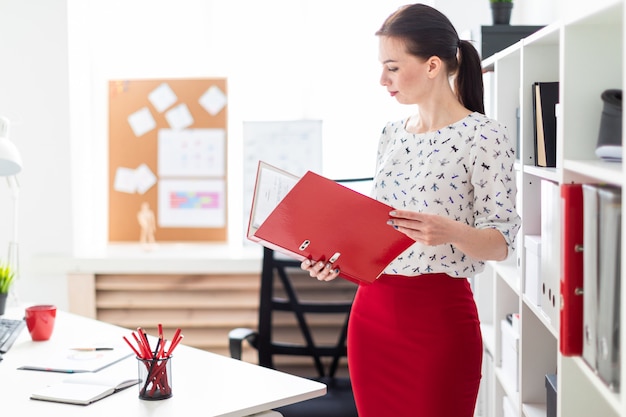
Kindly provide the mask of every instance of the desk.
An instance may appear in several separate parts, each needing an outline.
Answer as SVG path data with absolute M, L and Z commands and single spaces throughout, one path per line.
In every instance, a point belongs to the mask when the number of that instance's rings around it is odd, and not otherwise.
M 138 417 L 147 416 L 153 417 L 192 416 L 196 415 L 206 417 L 247 416 L 289 404 L 324 395 L 327 387 L 317 382 L 276 371 L 183 345 L 177 347 L 173 357 L 172 370 L 173 397 L 159 401 L 143 401 L 138 399 L 138 388 L 134 386 L 87 406 L 81 406 L 30 400 L 30 394 L 37 388 L 60 381 L 68 375 L 61 373 L 18 370 L 28 357 L 78 345 L 92 339 L 120 341 L 123 336 L 130 336 L 130 330 L 59 310 L 51 340 L 43 342 L 32 342 L 26 328 L 0 363 L 0 397 L 4 410 L 18 410 L 25 415 L 112 417 L 118 415 Z M 132 356 L 98 372 L 123 377 L 137 377 L 137 360 Z M 23 310 L 8 309 L 6 317 L 19 317 Z

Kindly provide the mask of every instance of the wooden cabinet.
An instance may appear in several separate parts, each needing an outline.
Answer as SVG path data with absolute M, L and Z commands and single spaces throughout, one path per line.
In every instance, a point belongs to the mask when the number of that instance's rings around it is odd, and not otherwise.
M 217 250 L 198 253 L 180 253 L 164 250 L 159 253 L 127 253 L 124 257 L 115 251 L 100 258 L 75 259 L 68 268 L 69 311 L 131 329 L 142 327 L 150 334 L 157 334 L 157 324 L 162 323 L 166 337 L 179 328 L 183 329 L 184 344 L 228 356 L 228 332 L 235 327 L 257 328 L 261 262 L 259 250 L 243 257 L 229 256 Z M 302 279 L 297 281 L 296 290 L 302 299 L 352 300 L 357 286 L 341 278 L 325 284 L 312 279 L 302 270 Z M 344 316 L 330 316 L 311 323 L 316 339 L 334 341 L 338 330 L 343 324 Z M 295 374 L 310 375 L 314 372 L 310 360 L 278 360 L 276 364 L 278 368 Z M 277 331 L 287 340 L 301 337 L 294 317 L 277 315 Z M 257 363 L 257 352 L 244 343 L 243 360 Z M 344 362 L 340 372 L 347 375 L 347 366 Z M 197 245 L 190 250 L 197 252 Z

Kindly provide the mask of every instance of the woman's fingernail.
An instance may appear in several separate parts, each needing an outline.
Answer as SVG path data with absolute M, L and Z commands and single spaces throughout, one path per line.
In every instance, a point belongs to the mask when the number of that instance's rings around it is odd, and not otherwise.
M 396 211 L 391 211 L 389 214 L 389 215 L 394 216 L 396 215 Z

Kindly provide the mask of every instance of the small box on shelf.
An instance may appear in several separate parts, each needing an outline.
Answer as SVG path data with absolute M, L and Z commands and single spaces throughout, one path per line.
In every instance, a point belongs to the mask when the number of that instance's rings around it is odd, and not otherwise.
M 542 291 L 541 276 L 541 236 L 537 235 L 526 235 L 524 239 L 525 252 L 525 278 L 524 293 L 529 300 L 536 306 L 541 306 L 541 295 Z
M 502 340 L 502 367 L 502 373 L 509 387 L 516 393 L 519 389 L 518 381 L 519 369 L 519 331 L 510 323 L 506 320 L 501 320 Z

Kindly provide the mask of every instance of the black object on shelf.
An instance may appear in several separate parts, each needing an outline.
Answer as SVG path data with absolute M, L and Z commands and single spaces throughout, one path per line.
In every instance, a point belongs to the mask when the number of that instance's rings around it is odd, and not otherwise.
M 502 25 L 481 26 L 482 41 L 481 50 L 481 57 L 484 59 L 502 50 L 544 27 L 545 26 L 526 26 L 508 25 L 500 24 Z
M 603 104 L 596 153 L 598 157 L 608 161 L 622 161 L 622 89 L 610 89 L 602 92 L 601 97 Z
M 557 417 L 556 407 L 557 408 L 557 374 L 547 374 L 545 378 L 546 394 L 546 405 L 547 410 L 546 417 Z

